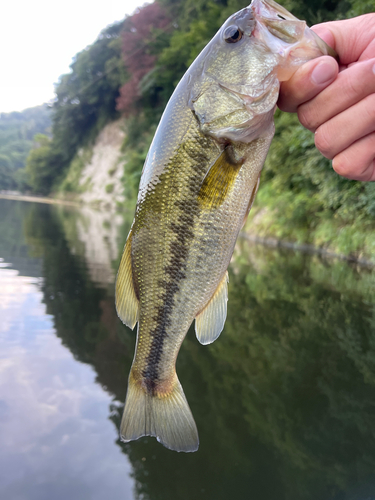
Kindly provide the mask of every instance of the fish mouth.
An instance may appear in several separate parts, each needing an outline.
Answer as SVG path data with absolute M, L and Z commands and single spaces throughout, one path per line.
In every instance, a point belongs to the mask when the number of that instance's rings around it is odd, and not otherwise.
M 253 0 L 249 7 L 252 10 L 254 17 L 257 21 L 258 29 L 261 31 L 259 24 L 264 26 L 268 32 L 274 35 L 279 39 L 287 44 L 300 43 L 309 40 L 310 45 L 320 52 L 316 55 L 329 55 L 333 57 L 338 61 L 339 59 L 335 50 L 330 47 L 313 31 L 308 28 L 305 21 L 300 20 L 283 7 L 272 0 Z
M 251 8 L 253 12 L 255 17 L 261 17 L 266 23 L 268 19 L 273 20 L 284 20 L 297 21 L 301 22 L 300 20 L 288 11 L 283 7 L 272 0 L 253 0 L 249 7 Z

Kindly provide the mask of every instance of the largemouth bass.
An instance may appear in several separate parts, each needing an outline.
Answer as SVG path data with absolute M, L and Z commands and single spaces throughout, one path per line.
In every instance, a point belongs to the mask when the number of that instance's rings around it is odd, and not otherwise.
M 176 359 L 183 340 L 194 319 L 197 338 L 203 344 L 210 344 L 220 335 L 226 319 L 228 274 L 227 270 L 238 234 L 250 210 L 258 188 L 260 173 L 274 133 L 273 115 L 279 92 L 279 82 L 287 79 L 306 61 L 324 54 L 334 55 L 333 51 L 302 22 L 271 0 L 253 0 L 250 6 L 231 16 L 193 63 L 179 83 L 164 112 L 152 143 L 143 169 L 134 221 L 125 246 L 116 282 L 116 304 L 118 315 L 130 329 L 138 323 L 136 351 L 129 377 L 128 388 L 120 431 L 122 440 L 126 442 L 146 435 L 154 436 L 169 449 L 188 452 L 197 450 L 199 442 L 196 425 L 175 370 Z

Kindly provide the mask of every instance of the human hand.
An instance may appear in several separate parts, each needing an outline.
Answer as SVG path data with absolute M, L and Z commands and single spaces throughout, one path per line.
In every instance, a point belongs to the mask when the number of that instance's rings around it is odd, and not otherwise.
M 368 14 L 353 19 L 325 23 L 317 25 L 312 28 L 320 37 L 338 53 L 340 61 L 340 67 L 332 57 L 326 56 L 310 61 L 299 68 L 290 80 L 282 83 L 278 104 L 280 110 L 298 113 L 298 117 L 302 125 L 315 133 L 315 145 L 325 157 L 333 160 L 332 164 L 335 171 L 344 177 L 364 181 L 375 181 L 375 14 Z

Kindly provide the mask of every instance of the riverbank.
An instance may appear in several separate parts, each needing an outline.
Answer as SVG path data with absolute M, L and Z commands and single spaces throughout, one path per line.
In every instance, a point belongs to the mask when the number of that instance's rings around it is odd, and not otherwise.
M 26 195 L 10 194 L 0 193 L 0 199 L 5 199 L 23 201 L 40 203 L 64 205 L 69 206 L 80 207 L 81 205 L 80 203 L 66 200 L 46 197 L 42 197 L 36 196 Z
M 333 258 L 350 262 L 352 262 L 364 267 L 375 267 L 375 260 L 368 259 L 351 254 L 347 255 L 324 248 L 315 246 L 311 244 L 301 244 L 291 241 L 281 240 L 271 237 L 263 237 L 241 231 L 239 236 L 253 243 L 273 248 L 284 248 L 290 250 L 311 254 L 317 254 L 323 257 Z

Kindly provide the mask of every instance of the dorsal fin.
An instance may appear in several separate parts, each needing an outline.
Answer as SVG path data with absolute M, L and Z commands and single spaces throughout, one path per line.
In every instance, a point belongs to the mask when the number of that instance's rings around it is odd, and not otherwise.
M 215 292 L 211 299 L 204 309 L 198 314 L 195 320 L 195 327 L 196 335 L 200 343 L 204 345 L 212 343 L 217 339 L 224 327 L 227 313 L 228 288 L 227 284 L 229 280 L 227 271 L 226 271 Z
M 116 282 L 116 300 L 115 298 L 117 314 L 120 318 L 129 328 L 133 329 L 138 320 L 139 305 L 139 301 L 136 295 L 134 286 L 131 259 L 132 228 L 131 228 L 125 245 L 118 272 Z

